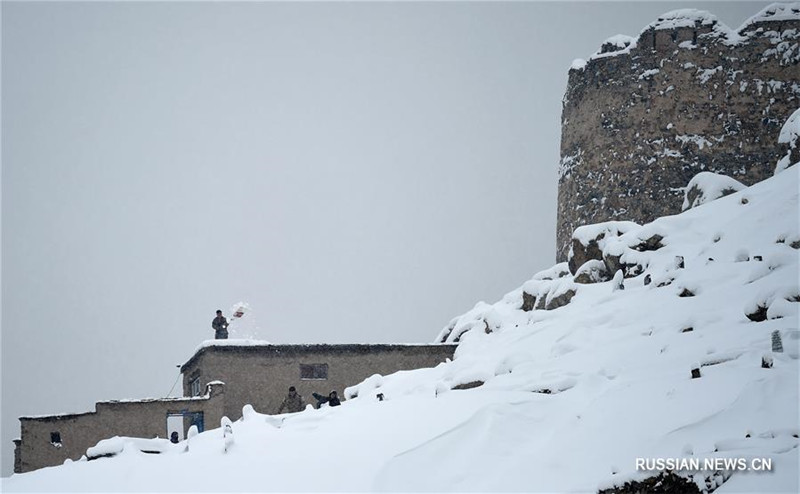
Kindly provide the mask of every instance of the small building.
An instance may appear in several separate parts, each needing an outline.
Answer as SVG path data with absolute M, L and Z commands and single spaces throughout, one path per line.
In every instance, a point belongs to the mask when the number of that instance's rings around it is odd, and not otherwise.
M 456 345 L 348 344 L 275 345 L 238 340 L 210 340 L 203 343 L 182 367 L 184 398 L 172 398 L 97 402 L 93 412 L 57 415 L 20 417 L 21 437 L 15 440 L 15 474 L 50 466 L 59 465 L 68 459 L 78 460 L 100 440 L 115 436 L 151 438 L 158 437 L 169 438 L 174 431 L 182 441 L 193 424 L 200 431 L 217 427 L 224 415 L 235 421 L 241 417 L 243 405 L 250 404 L 260 413 L 276 414 L 290 386 L 295 386 L 307 404 L 316 404 L 311 392 L 327 395 L 331 390 L 337 390 L 343 399 L 345 387 L 354 385 L 375 374 L 387 375 L 402 370 L 432 367 L 453 357 Z

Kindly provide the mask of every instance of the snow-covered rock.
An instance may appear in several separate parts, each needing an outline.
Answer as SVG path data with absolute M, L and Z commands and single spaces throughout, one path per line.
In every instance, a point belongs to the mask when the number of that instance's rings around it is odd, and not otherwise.
M 778 142 L 787 146 L 788 148 L 785 156 L 781 158 L 776 167 L 774 174 L 777 174 L 789 167 L 800 162 L 800 109 L 797 109 L 787 120 L 780 131 Z
M 683 211 L 706 203 L 744 189 L 746 186 L 731 177 L 711 172 L 700 172 L 692 178 L 688 185 L 687 185 L 682 206 Z
M 570 273 L 576 274 L 578 268 L 590 260 L 603 260 L 603 252 L 605 244 L 613 237 L 617 237 L 640 226 L 636 223 L 628 221 L 609 221 L 607 222 L 582 226 L 576 229 L 573 234 L 570 252 L 568 258 L 568 262 Z
M 608 281 L 609 277 L 608 271 L 604 262 L 596 259 L 593 259 L 588 261 L 578 268 L 575 274 L 574 281 L 580 284 L 587 284 Z

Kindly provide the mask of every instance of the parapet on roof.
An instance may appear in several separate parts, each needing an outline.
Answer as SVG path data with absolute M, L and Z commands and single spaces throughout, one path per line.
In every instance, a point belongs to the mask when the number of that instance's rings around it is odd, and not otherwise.
M 709 12 L 695 9 L 680 9 L 671 11 L 659 16 L 657 20 L 647 25 L 642 31 L 642 33 L 651 29 L 658 30 L 674 29 L 678 28 L 704 26 L 712 26 L 720 22 L 718 18 Z
M 435 347 L 453 347 L 457 345 L 435 343 L 427 344 L 370 344 L 366 343 L 352 344 L 274 344 L 261 340 L 242 340 L 230 339 L 228 340 L 206 340 L 196 349 L 194 354 L 181 366 L 181 372 L 188 368 L 202 355 L 210 351 L 244 355 L 263 354 L 273 354 L 277 356 L 309 355 L 318 354 L 361 354 L 391 352 L 406 348 Z

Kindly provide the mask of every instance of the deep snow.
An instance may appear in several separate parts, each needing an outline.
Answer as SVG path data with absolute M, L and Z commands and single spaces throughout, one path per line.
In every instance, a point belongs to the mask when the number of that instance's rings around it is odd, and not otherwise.
M 573 282 L 563 263 L 543 272 L 495 304 L 479 303 L 474 309 L 455 319 L 436 339 L 461 342 L 453 361 L 432 368 L 373 377 L 345 391 L 343 406 L 276 416 L 263 415 L 247 407 L 226 438 L 221 428 L 206 431 L 157 455 L 141 453 L 135 443 L 120 439 L 103 445 L 122 452 L 115 457 L 72 463 L 2 479 L 2 491 L 193 491 L 557 491 L 588 492 L 653 474 L 636 470 L 636 458 L 767 458 L 773 461 L 772 472 L 683 472 L 705 488 L 726 480 L 716 492 L 798 492 L 798 342 L 798 246 L 798 173 L 797 164 L 756 185 L 644 226 L 626 223 L 620 228 L 600 225 L 584 229 L 587 239 L 597 230 L 619 233 L 605 237 L 602 248 L 647 267 L 641 275 L 624 280 L 624 290 L 615 290 L 613 281 L 584 285 Z M 523 288 L 551 298 L 569 288 L 577 291 L 569 304 L 554 310 L 522 311 Z M 659 250 L 639 252 L 630 247 L 657 233 L 663 237 Z M 761 305 L 768 319 L 756 323 L 746 317 Z M 784 352 L 772 352 L 772 332 L 780 333 Z M 454 385 L 485 382 L 473 389 L 453 390 Z M 685 268 L 678 268 L 675 257 L 683 256 Z M 762 358 L 772 362 L 773 368 L 762 368 Z M 700 369 L 701 378 L 692 379 L 692 369 Z M 679 296 L 686 288 L 695 296 Z

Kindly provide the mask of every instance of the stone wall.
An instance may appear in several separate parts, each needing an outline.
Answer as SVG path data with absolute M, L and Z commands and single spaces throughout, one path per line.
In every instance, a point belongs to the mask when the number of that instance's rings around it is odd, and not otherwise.
M 167 437 L 167 416 L 173 414 L 203 413 L 205 428 L 217 428 L 223 415 L 235 420 L 241 417 L 243 405 L 250 404 L 261 413 L 276 414 L 289 386 L 294 385 L 308 403 L 316 403 L 310 393 L 315 392 L 325 395 L 335 388 L 344 400 L 344 388 L 358 383 L 374 374 L 390 374 L 398 371 L 436 366 L 454 355 L 456 345 L 237 345 L 226 339 L 224 343 L 212 343 L 201 347 L 182 368 L 185 398 L 98 402 L 93 412 L 30 417 L 21 417 L 21 438 L 15 441 L 15 473 L 22 473 L 44 467 L 63 464 L 66 459 L 77 460 L 101 440 L 115 436 L 143 438 Z M 327 379 L 300 379 L 300 364 L 327 364 Z M 192 380 L 199 379 L 204 395 L 192 398 Z M 61 440 L 55 444 L 52 440 L 52 433 L 57 433 Z M 184 438 L 190 424 L 184 419 Z
M 115 436 L 138 437 L 142 438 L 167 437 L 167 415 L 171 413 L 190 412 L 202 412 L 207 428 L 217 427 L 223 414 L 224 390 L 222 384 L 208 387 L 206 395 L 195 398 L 157 399 L 151 400 L 97 402 L 94 412 L 31 417 L 21 417 L 21 437 L 15 449 L 15 473 L 22 473 L 45 467 L 63 464 L 65 460 L 78 460 L 85 454 L 87 449 L 97 444 L 100 440 Z M 55 444 L 50 441 L 52 433 L 58 433 L 61 442 Z
M 722 172 L 749 186 L 772 175 L 777 160 L 787 152 L 776 143 L 783 123 L 800 105 L 800 7 L 794 6 L 770 6 L 735 30 L 726 27 L 708 13 L 686 10 L 666 14 L 643 30 L 637 39 L 619 36 L 609 39 L 589 61 L 576 60 L 570 70 L 567 89 L 563 100 L 561 154 L 558 195 L 557 254 L 559 262 L 567 259 L 571 234 L 576 227 L 616 219 L 631 220 L 640 223 L 680 212 L 684 187 L 698 171 Z
M 211 345 L 202 348 L 182 367 L 184 394 L 190 396 L 192 379 L 199 378 L 202 384 L 219 380 L 225 383 L 226 395 L 225 414 L 233 420 L 239 419 L 243 405 L 251 404 L 258 413 L 276 414 L 290 386 L 294 386 L 307 404 L 316 404 L 311 392 L 327 395 L 333 389 L 344 399 L 344 388 L 357 384 L 374 374 L 386 375 L 402 370 L 433 367 L 453 356 L 456 345 L 370 345 L 366 344 L 320 345 L 261 345 L 243 346 Z M 328 379 L 300 379 L 300 364 L 328 364 Z

